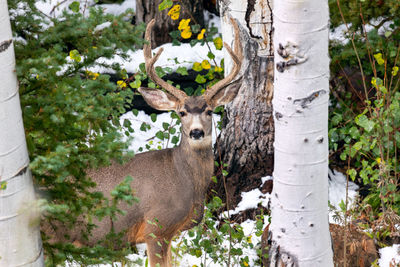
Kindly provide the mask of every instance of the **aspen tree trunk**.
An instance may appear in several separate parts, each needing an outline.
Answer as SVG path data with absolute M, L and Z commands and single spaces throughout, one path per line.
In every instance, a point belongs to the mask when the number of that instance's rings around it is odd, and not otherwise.
M 215 149 L 215 160 L 219 162 L 221 157 L 223 163 L 228 164 L 227 170 L 229 174 L 226 178 L 226 187 L 231 210 L 240 199 L 240 193 L 261 186 L 261 177 L 272 174 L 273 158 L 273 120 L 272 115 L 273 73 L 272 28 L 272 0 L 245 1 L 241 0 L 220 0 L 219 4 L 222 26 L 222 36 L 224 41 L 231 45 L 233 44 L 233 30 L 228 17 L 232 17 L 238 20 L 240 29 L 240 38 L 243 48 L 243 60 L 241 74 L 242 79 L 231 86 L 240 86 L 239 92 L 234 101 L 226 106 L 226 112 L 223 122 L 223 128 Z M 215 189 L 222 197 L 225 193 L 225 189 L 221 178 Z M 232 64 L 230 57 L 225 56 L 225 73 L 230 72 Z
M 181 6 L 180 15 L 179 19 L 173 21 L 167 14 L 169 9 L 164 10 L 160 12 L 158 6 L 164 0 L 136 0 L 136 24 L 147 23 L 152 19 L 155 18 L 156 22 L 153 28 L 151 40 L 152 40 L 152 47 L 154 48 L 161 45 L 165 43 L 171 42 L 172 38 L 170 37 L 169 33 L 178 29 L 179 22 L 183 18 L 185 19 L 190 18 L 194 22 L 190 24 L 197 23 L 204 27 L 203 0 L 184 0 L 175 2 Z
M 274 183 L 272 195 L 272 220 L 269 238 L 272 242 L 270 250 L 270 266 L 320 266 L 326 267 L 333 266 L 333 260 L 328 221 L 328 134 L 329 68 L 328 43 L 328 25 L 329 13 L 327 0 L 276 0 L 274 4 L 274 23 L 275 79 L 274 83 L 275 89 L 273 101 L 275 128 L 275 144 Z
M 23 266 L 43 266 L 43 254 L 39 229 L 40 217 L 35 206 L 35 198 L 31 173 L 28 167 L 29 159 L 26 144 L 19 98 L 18 87 L 15 69 L 15 61 L 11 30 L 6 0 L 0 0 L 0 115 L 0 182 L 4 186 L 0 191 L 0 267 Z

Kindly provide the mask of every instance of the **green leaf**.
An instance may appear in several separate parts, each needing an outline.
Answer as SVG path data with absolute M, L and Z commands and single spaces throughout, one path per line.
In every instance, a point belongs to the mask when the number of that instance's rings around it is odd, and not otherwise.
M 205 77 L 202 75 L 198 74 L 196 77 L 195 82 L 200 83 L 198 84 L 203 84 L 207 81 Z
M 346 152 L 342 152 L 340 155 L 340 159 L 343 161 L 345 161 L 347 157 L 347 153 Z
M 166 75 L 166 74 L 165 70 L 161 67 L 160 66 L 156 66 L 155 69 L 157 75 L 162 78 L 162 77 Z
M 146 72 L 145 65 L 145 63 L 141 63 L 139 66 L 140 71 L 144 73 Z
M 386 134 L 392 132 L 393 130 L 392 126 L 388 124 L 390 123 L 387 121 L 384 122 L 384 128 L 383 126 L 384 131 Z
M 198 24 L 193 24 L 195 25 L 191 25 L 191 30 L 193 33 L 197 33 L 200 32 L 201 26 Z
M 349 131 L 350 136 L 354 139 L 358 139 L 360 136 L 359 129 L 358 131 L 357 127 L 354 126 L 350 128 Z
M 140 79 L 136 79 L 132 82 L 128 84 L 131 86 L 131 87 L 136 89 L 140 87 L 141 85 L 141 81 Z
M 207 55 L 208 58 L 210 59 L 214 59 L 215 57 L 215 56 L 210 50 Z
M 352 168 L 348 170 L 347 173 L 352 180 L 355 181 L 357 173 L 358 172 L 354 169 Z
M 78 13 L 80 9 L 80 2 L 76 1 L 72 2 L 69 6 L 69 9 L 76 13 Z
M 336 114 L 332 117 L 331 121 L 334 126 L 338 125 L 342 120 L 342 115 L 340 114 Z
M 164 135 L 163 131 L 159 131 L 156 133 L 156 137 L 161 140 L 164 140 Z
M 164 130 L 168 130 L 168 129 L 170 125 L 169 123 L 164 122 L 163 121 L 162 126 Z
M 354 149 L 359 150 L 362 148 L 362 142 L 356 142 L 353 146 Z
M 179 141 L 179 138 L 177 136 L 173 136 L 171 142 L 172 143 L 176 145 Z
M 183 76 L 184 76 L 188 75 L 188 71 L 187 71 L 186 67 L 181 67 L 183 66 L 179 67 L 178 68 L 176 71 L 178 73 Z
M 158 7 L 159 11 L 161 11 L 168 8 L 172 7 L 173 3 L 172 0 L 165 0 L 161 3 L 160 3 Z
M 149 125 L 144 122 L 143 122 L 140 127 L 140 130 L 143 131 L 147 131 L 149 129 Z
M 356 123 L 363 128 L 368 132 L 372 131 L 375 125 L 375 123 L 367 118 L 367 116 L 363 115 L 356 117 Z
M 230 226 L 228 223 L 224 223 L 224 225 L 223 223 L 220 229 L 221 232 L 225 234 L 226 233 L 228 233 Z
M 176 129 L 172 127 L 169 129 L 169 133 L 172 135 L 176 133 Z
M 154 113 L 153 112 L 150 116 L 152 122 L 156 122 L 157 118 L 157 115 Z
M 131 126 L 131 121 L 127 119 L 124 119 L 123 126 L 127 128 Z
M 202 251 L 200 249 L 196 249 L 198 250 L 195 250 L 195 256 L 198 258 L 202 256 Z

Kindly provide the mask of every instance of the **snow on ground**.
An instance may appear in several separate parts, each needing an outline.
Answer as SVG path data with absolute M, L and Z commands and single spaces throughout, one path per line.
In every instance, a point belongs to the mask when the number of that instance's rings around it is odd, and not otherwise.
M 400 244 L 395 244 L 394 246 L 382 248 L 379 250 L 380 258 L 378 262 L 380 267 L 393 267 L 400 266 Z
M 340 204 L 342 200 L 344 201 L 346 197 L 346 177 L 343 173 L 333 170 L 333 172 L 330 168 L 328 173 L 329 179 L 328 181 L 329 185 L 329 200 L 330 204 L 334 206 L 337 210 L 341 210 L 339 204 Z M 351 207 L 358 195 L 357 191 L 359 187 L 351 181 L 349 181 L 348 194 L 348 207 Z M 329 215 L 329 219 L 330 223 L 336 223 L 333 217 L 332 211 Z
M 209 51 L 206 45 L 197 44 L 192 47 L 188 44 L 182 44 L 179 46 L 173 46 L 170 42 L 152 50 L 155 54 L 160 48 L 164 48 L 163 52 L 155 64 L 155 66 L 168 67 L 175 71 L 179 67 L 184 67 L 191 69 L 194 62 L 201 62 L 206 59 Z M 105 63 L 110 64 L 115 63 L 119 63 L 121 67 L 126 69 L 128 73 L 136 73 L 139 69 L 139 65 L 144 62 L 144 56 L 142 50 L 138 50 L 136 51 L 128 51 L 129 59 L 127 60 L 122 59 L 120 56 L 116 55 L 111 59 L 107 59 L 103 58 L 98 60 L 98 63 Z M 90 71 L 102 73 L 115 73 L 112 69 L 105 68 L 100 66 L 90 67 Z M 219 64 L 223 56 L 223 50 L 212 49 L 213 54 L 214 52 L 216 62 Z M 210 48 L 214 48 L 214 44 L 210 44 Z
M 350 23 L 347 24 L 348 27 L 344 24 L 339 25 L 339 26 L 329 32 L 329 38 L 331 41 L 335 41 L 339 43 L 344 45 L 350 42 L 351 38 L 349 35 L 347 28 L 349 28 L 353 25 Z M 385 35 L 387 31 L 388 32 L 392 32 L 392 30 L 389 26 L 394 22 L 392 21 L 387 21 L 381 25 L 378 30 L 378 34 L 381 35 Z M 378 25 L 382 22 L 384 18 L 382 17 L 381 17 L 370 21 L 370 23 L 365 25 L 365 29 L 367 33 L 375 29 L 373 25 Z
M 263 194 L 260 189 L 265 182 L 273 179 L 271 176 L 261 177 L 261 183 L 262 181 L 260 188 L 257 188 L 247 192 L 242 192 L 241 195 L 242 199 L 238 205 L 234 210 L 230 210 L 229 213 L 230 216 L 237 214 L 241 212 L 249 209 L 253 209 L 258 207 L 258 204 L 261 204 L 263 207 L 268 208 L 268 206 L 270 199 L 270 195 L 269 193 Z M 223 216 L 227 216 L 229 212 L 225 212 L 221 215 Z
M 89 14 L 88 13 L 88 8 L 94 5 L 96 1 L 94 0 L 63 0 L 65 1 L 59 0 L 40 0 L 35 3 L 36 7 L 44 14 L 50 17 L 57 17 L 61 15 L 64 10 L 71 12 L 68 7 L 72 3 L 76 1 L 80 2 L 80 10 L 81 12 L 85 11 L 85 15 Z M 104 12 L 108 14 L 120 15 L 124 12 L 129 8 L 135 10 L 136 8 L 136 0 L 126 0 L 120 4 L 101 4 L 95 6 L 103 8 Z
M 98 6 L 101 6 L 103 8 L 104 12 L 108 14 L 119 15 L 126 11 L 129 8 L 134 10 L 135 12 L 136 8 L 136 0 L 126 0 L 120 4 L 102 4 Z

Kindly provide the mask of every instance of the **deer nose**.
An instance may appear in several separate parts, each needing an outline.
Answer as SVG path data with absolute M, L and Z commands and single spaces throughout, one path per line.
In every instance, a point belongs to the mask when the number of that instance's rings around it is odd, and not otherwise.
M 197 140 L 204 137 L 204 131 L 199 129 L 194 129 L 190 131 L 190 137 L 193 139 Z

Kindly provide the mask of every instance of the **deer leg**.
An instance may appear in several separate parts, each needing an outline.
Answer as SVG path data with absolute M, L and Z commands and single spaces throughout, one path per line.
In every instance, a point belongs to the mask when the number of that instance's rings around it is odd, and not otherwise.
M 172 267 L 171 248 L 171 240 L 169 237 L 166 241 L 166 239 L 161 237 L 149 237 L 146 241 L 147 249 L 147 253 L 149 258 L 149 262 L 151 267 Z

